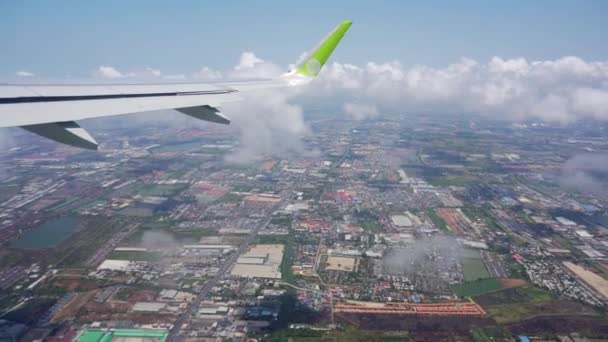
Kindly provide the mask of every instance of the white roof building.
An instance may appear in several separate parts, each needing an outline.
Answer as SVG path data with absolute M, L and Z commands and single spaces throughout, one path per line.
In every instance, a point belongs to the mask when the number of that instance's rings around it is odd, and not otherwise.
M 391 218 L 393 224 L 399 227 L 410 227 L 412 226 L 412 222 L 408 216 L 402 215 L 393 215 Z
M 128 270 L 131 263 L 130 261 L 126 260 L 120 260 L 106 259 L 99 265 L 97 269 L 100 270 L 124 271 Z
M 136 302 L 133 307 L 132 310 L 138 312 L 158 312 L 162 310 L 166 307 L 166 304 L 161 302 Z

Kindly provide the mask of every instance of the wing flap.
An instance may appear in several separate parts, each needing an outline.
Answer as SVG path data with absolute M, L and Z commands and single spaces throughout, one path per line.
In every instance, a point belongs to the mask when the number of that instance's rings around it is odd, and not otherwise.
M 217 108 L 207 105 L 200 106 L 181 108 L 175 109 L 180 112 L 198 119 L 211 122 L 222 124 L 230 124 L 230 120 L 220 112 Z
M 73 121 L 61 122 L 41 124 L 23 126 L 21 127 L 31 132 L 54 141 L 65 144 L 86 149 L 97 150 L 98 144 L 92 136 L 88 132 Z

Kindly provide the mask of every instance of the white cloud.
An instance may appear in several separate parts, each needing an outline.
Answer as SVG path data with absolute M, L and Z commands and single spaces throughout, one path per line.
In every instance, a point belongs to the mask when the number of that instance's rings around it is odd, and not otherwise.
M 94 74 L 97 78 L 107 79 L 111 80 L 115 80 L 127 78 L 133 78 L 142 80 L 158 78 L 163 77 L 161 70 L 150 67 L 147 67 L 134 69 L 128 72 L 119 71 L 116 67 L 103 65 L 97 68 Z
M 227 157 L 228 162 L 245 163 L 263 158 L 270 155 L 276 156 L 305 152 L 300 139 L 310 133 L 308 127 L 304 122 L 302 108 L 288 102 L 288 96 L 285 91 L 277 90 L 267 90 L 245 95 L 242 101 L 227 103 L 222 109 L 232 120 L 234 124 L 240 128 L 240 145 L 236 152 Z
M 170 75 L 165 75 L 164 74 L 163 79 L 172 80 L 182 80 L 186 79 L 186 76 L 183 74 L 168 74 Z
M 576 57 L 566 57 L 554 60 L 538 61 L 529 61 L 523 58 L 509 59 L 495 57 L 486 63 L 464 58 L 443 68 L 438 68 L 422 65 L 406 67 L 395 61 L 383 63 L 369 62 L 364 65 L 331 63 L 310 86 L 279 92 L 275 91 L 262 94 L 251 94 L 243 102 L 226 105 L 224 109 L 236 125 L 248 128 L 242 130 L 241 149 L 230 158 L 234 161 L 245 161 L 259 158 L 266 154 L 281 154 L 291 151 L 304 151 L 299 138 L 308 134 L 308 129 L 302 117 L 302 109 L 290 103 L 291 99 L 313 99 L 318 103 L 342 102 L 342 110 L 357 120 L 373 117 L 385 109 L 414 113 L 418 110 L 431 111 L 447 115 L 473 113 L 509 120 L 539 120 L 564 123 L 589 118 L 608 120 L 608 62 L 588 62 Z M 250 52 L 244 52 L 236 66 L 226 74 L 228 78 L 259 78 L 276 77 L 284 71 L 280 66 L 267 62 Z
M 276 77 L 287 71 L 273 63 L 264 61 L 263 59 L 259 58 L 252 52 L 243 52 L 240 57 L 239 62 L 229 74 L 229 78 L 244 79 L 259 79 Z
M 593 154 L 587 153 L 574 156 L 565 162 L 562 166 L 560 175 L 558 177 L 558 182 L 564 187 L 569 190 L 579 191 L 585 193 L 604 193 L 606 189 L 606 185 L 605 181 L 608 174 L 608 154 Z
M 149 67 L 146 67 L 146 72 L 147 72 L 151 75 L 155 77 L 160 77 L 162 74 L 160 70 Z
M 397 62 L 380 63 L 370 62 L 363 66 L 335 63 L 331 64 L 308 91 L 317 96 L 334 96 L 338 94 L 360 99 L 365 102 L 380 107 L 390 106 L 405 111 L 414 111 L 418 109 L 433 110 L 450 115 L 464 112 L 488 115 L 511 120 L 540 120 L 564 123 L 587 118 L 608 120 L 608 62 L 588 62 L 576 57 L 566 57 L 555 60 L 529 62 L 522 58 L 504 60 L 495 56 L 488 63 L 483 64 L 471 59 L 463 59 L 444 68 L 437 68 L 421 65 L 405 67 Z
M 134 75 L 132 74 L 125 74 L 119 71 L 114 67 L 110 66 L 106 66 L 102 65 L 97 68 L 95 75 L 100 78 L 109 79 L 119 79 L 129 77 Z
M 252 68 L 256 66 L 256 64 L 264 63 L 264 60 L 263 60 L 259 58 L 252 52 L 243 52 L 240 57 L 239 63 L 233 68 L 236 70 L 240 70 Z
M 381 112 L 401 112 L 432 111 L 446 115 L 466 113 L 474 113 L 509 120 L 540 120 L 565 123 L 586 118 L 608 120 L 608 62 L 588 62 L 576 57 L 569 56 L 553 60 L 529 61 L 524 58 L 505 59 L 497 56 L 485 63 L 465 58 L 447 66 L 438 68 L 423 65 L 405 66 L 396 61 L 367 63 L 363 65 L 336 63 L 329 64 L 310 86 L 280 92 L 276 91 L 246 95 L 243 102 L 225 105 L 224 110 L 236 125 L 247 128 L 242 131 L 241 150 L 230 158 L 237 161 L 259 158 L 266 154 L 302 151 L 300 137 L 309 133 L 302 116 L 302 109 L 290 103 L 290 94 L 296 93 L 298 103 L 311 99 L 318 103 L 335 103 L 356 121 L 376 116 Z M 279 76 L 285 68 L 264 60 L 251 51 L 241 53 L 237 65 L 224 72 L 204 66 L 191 76 L 198 79 L 207 80 L 267 78 Z M 165 75 L 159 70 L 148 67 L 136 72 L 123 72 L 111 66 L 99 66 L 97 76 L 108 79 L 121 79 L 131 77 L 160 77 L 170 80 L 187 79 L 184 74 Z
M 216 70 L 210 68 L 205 66 L 206 67 L 202 67 L 199 71 L 194 74 L 194 77 L 206 80 L 218 80 L 223 78 L 223 74 L 220 71 Z
M 292 98 L 299 103 L 306 103 L 309 99 L 317 103 L 332 103 L 342 107 L 343 111 L 358 120 L 375 116 L 382 112 L 415 113 L 420 110 L 431 111 L 447 115 L 469 113 L 485 115 L 507 120 L 537 120 L 566 123 L 581 119 L 608 120 L 608 62 L 590 62 L 571 56 L 554 60 L 530 61 L 523 58 L 505 59 L 496 56 L 486 63 L 464 58 L 445 67 L 432 67 L 423 65 L 405 66 L 396 61 L 382 63 L 370 62 L 363 65 L 330 63 L 310 85 L 295 89 L 245 95 L 244 102 L 226 104 L 223 109 L 237 126 L 248 128 L 242 130 L 241 149 L 230 157 L 234 162 L 260 158 L 267 154 L 280 154 L 303 150 L 300 138 L 309 132 L 303 118 L 301 108 L 290 103 Z M 251 52 L 243 52 L 236 66 L 223 72 L 204 66 L 191 77 L 206 80 L 266 78 L 280 76 L 286 69 L 264 60 Z M 96 73 L 99 77 L 114 79 L 142 76 L 139 72 L 124 73 L 111 66 L 100 66 Z M 165 75 L 159 70 L 147 68 L 146 74 L 167 79 L 186 79 L 184 74 Z
M 344 64 L 335 62 L 327 66 L 311 86 L 296 90 L 301 95 L 312 95 L 315 99 L 330 101 L 340 99 L 373 107 L 378 111 L 393 109 L 403 112 L 415 112 L 422 109 L 445 114 L 476 113 L 508 120 L 537 120 L 566 123 L 581 119 L 608 120 L 608 62 L 589 62 L 574 56 L 568 56 L 553 60 L 530 61 L 523 58 L 504 59 L 500 57 L 494 57 L 486 63 L 464 58 L 443 68 L 439 68 L 422 65 L 404 66 L 396 61 L 382 63 L 370 62 L 363 65 Z M 232 68 L 224 72 L 204 66 L 190 77 L 203 80 L 241 79 L 256 79 L 277 77 L 287 69 L 262 59 L 252 52 L 246 51 L 241 54 L 237 64 Z M 185 74 L 164 75 L 160 70 L 148 67 L 134 72 L 124 72 L 112 66 L 102 65 L 96 70 L 95 76 L 106 79 L 112 79 L 161 77 L 168 80 L 180 80 L 188 78 Z M 353 107 L 344 106 L 344 110 L 355 118 L 360 117 Z M 20 71 L 15 75 L 23 77 L 34 75 L 27 71 Z
M 18 71 L 14 74 L 18 77 L 33 77 L 36 75 L 33 73 L 28 71 L 22 70 Z
M 349 115 L 356 120 L 362 120 L 375 117 L 379 114 L 378 108 L 374 105 L 364 104 L 362 103 L 346 102 L 343 107 L 345 113 Z

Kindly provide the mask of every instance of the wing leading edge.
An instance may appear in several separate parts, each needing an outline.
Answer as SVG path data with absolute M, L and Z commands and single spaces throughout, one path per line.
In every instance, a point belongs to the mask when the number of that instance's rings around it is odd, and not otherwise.
M 257 81 L 246 81 L 219 83 L 147 84 L 59 85 L 0 85 L 0 127 L 12 127 L 17 126 L 55 141 L 82 148 L 97 149 L 98 145 L 91 135 L 77 124 L 76 120 L 158 110 L 174 109 L 185 114 L 202 120 L 228 125 L 230 121 L 217 108 L 223 103 L 240 100 L 239 93 L 257 89 L 300 85 L 308 82 L 317 75 L 352 23 L 345 20 L 326 36 L 295 69 L 276 79 Z

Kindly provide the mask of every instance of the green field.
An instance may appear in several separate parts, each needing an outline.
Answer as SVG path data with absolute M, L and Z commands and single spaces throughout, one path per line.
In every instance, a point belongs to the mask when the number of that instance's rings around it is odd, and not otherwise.
M 457 295 L 461 297 L 465 297 L 477 295 L 501 289 L 503 286 L 501 282 L 493 278 L 487 279 L 481 279 L 473 281 L 465 282 L 465 283 L 453 286 L 452 288 Z
M 153 184 L 155 185 L 149 185 L 145 186 L 139 190 L 139 194 L 143 196 L 156 196 L 167 197 L 172 196 L 180 192 L 189 186 L 185 184 L 167 184 L 159 185 Z
M 463 207 L 462 210 L 466 216 L 473 220 L 481 220 L 487 224 L 488 224 L 491 229 L 498 230 L 500 229 L 500 227 L 492 216 L 487 209 L 483 208 L 474 207 L 473 205 L 468 207 Z
M 293 215 L 285 214 L 278 214 L 273 216 L 270 222 L 270 224 L 272 224 L 283 227 L 290 228 L 292 224 L 293 220 Z
M 463 253 L 463 269 L 465 282 L 477 281 L 475 280 L 490 278 L 490 275 L 485 266 L 480 256 L 478 251 L 469 249 L 465 249 Z
M 307 342 L 319 342 L 326 341 L 347 342 L 357 341 L 364 342 L 402 342 L 411 341 L 406 332 L 400 332 L 396 336 L 384 331 L 371 331 L 361 330 L 352 326 L 349 326 L 342 330 L 324 331 L 315 330 L 307 328 L 295 329 L 285 329 L 273 332 L 270 337 L 269 342 L 280 341 Z
M 477 296 L 474 298 L 476 302 L 483 306 L 487 306 L 499 304 L 528 303 L 541 303 L 550 301 L 554 299 L 553 295 L 549 292 L 541 288 L 532 286 L 521 286 L 523 287 L 511 288 L 500 291 L 485 294 Z
M 598 313 L 590 307 L 575 302 L 559 301 L 552 301 L 540 303 L 523 303 L 509 304 L 489 306 L 484 308 L 489 315 L 498 323 L 507 323 L 520 321 L 539 316 L 585 316 L 587 320 L 592 317 L 601 317 Z
M 510 332 L 501 327 L 493 327 L 489 326 L 491 327 L 475 328 L 471 330 L 471 337 L 474 342 L 481 342 L 502 341 L 506 341 L 510 340 L 511 336 L 512 336 Z
M 594 309 L 576 302 L 560 300 L 544 289 L 532 286 L 523 286 L 477 295 L 472 298 L 484 308 L 489 315 L 499 323 L 503 323 L 516 322 L 540 315 L 561 315 L 568 316 L 585 315 L 586 317 L 599 315 Z
M 535 313 L 535 309 L 534 305 L 528 304 L 518 303 L 520 304 L 509 304 L 493 306 L 485 308 L 486 312 L 494 318 L 496 322 L 500 323 L 504 323 L 513 322 L 519 321 L 531 316 Z

